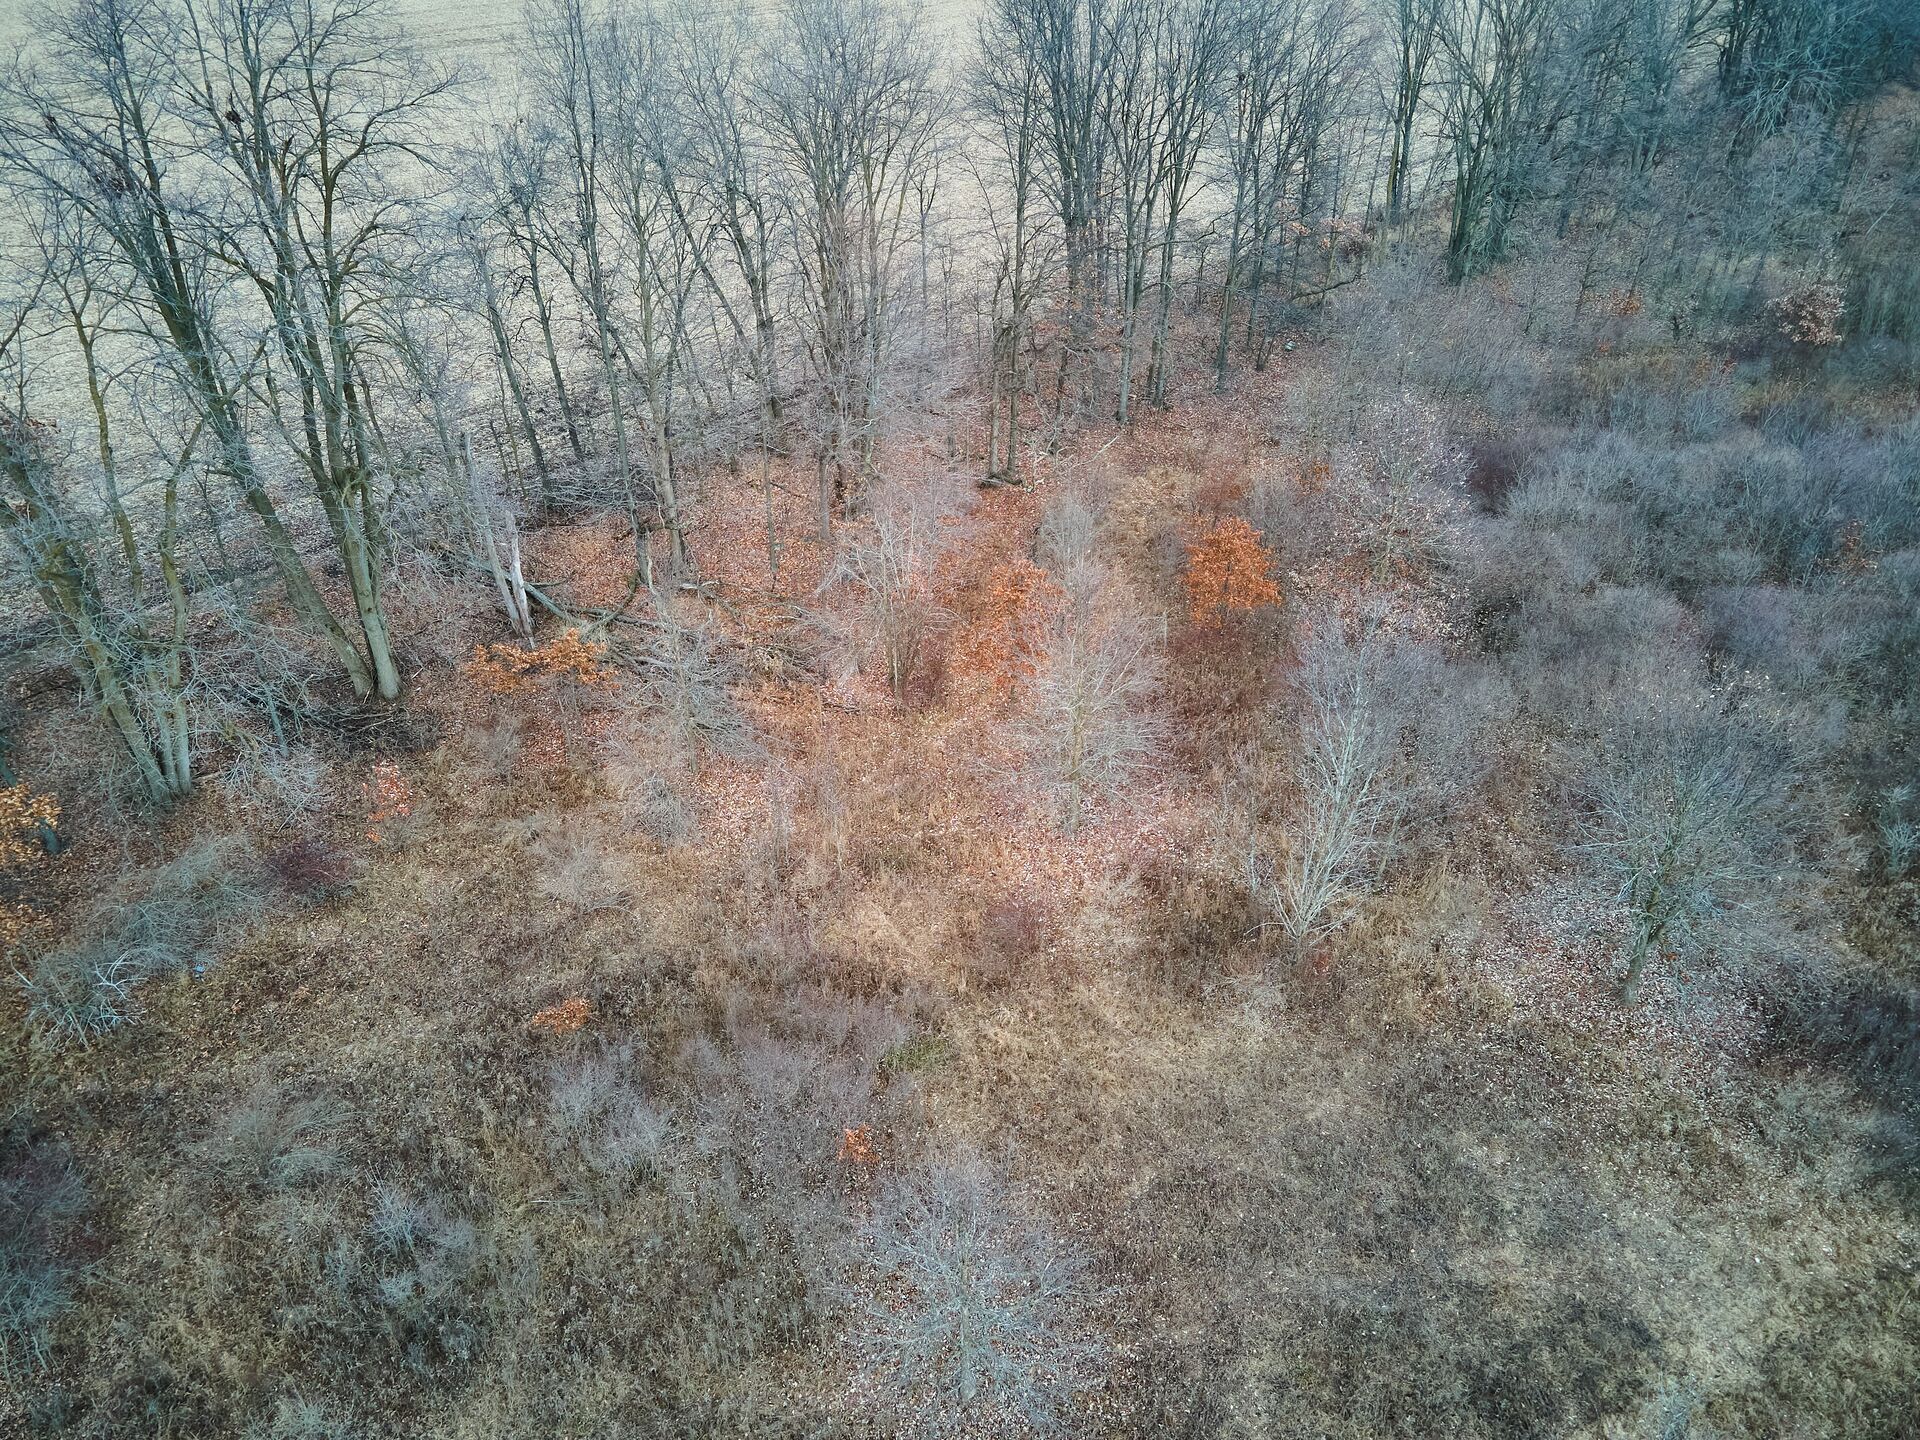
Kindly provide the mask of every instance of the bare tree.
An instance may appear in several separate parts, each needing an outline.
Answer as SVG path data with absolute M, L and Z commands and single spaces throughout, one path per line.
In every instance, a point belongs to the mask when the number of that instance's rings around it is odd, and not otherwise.
M 1385 0 L 1384 11 L 1390 56 L 1390 77 L 1387 98 L 1390 149 L 1385 180 L 1384 206 L 1388 224 L 1398 224 L 1406 216 L 1418 121 L 1437 46 L 1444 0 Z
M 1298 746 L 1292 777 L 1284 848 L 1267 876 L 1254 858 L 1255 889 L 1264 894 L 1282 931 L 1298 945 L 1339 927 L 1374 884 L 1388 852 L 1393 826 L 1404 797 L 1390 776 L 1405 720 L 1398 708 L 1387 647 L 1373 639 L 1353 646 L 1335 632 L 1312 646 L 1297 681 L 1300 702 Z
M 610 94 L 611 207 L 618 220 L 631 319 L 622 334 L 621 355 L 646 406 L 644 432 L 648 444 L 654 503 L 669 538 L 670 585 L 691 568 L 680 498 L 681 431 L 685 428 L 682 401 L 691 344 L 688 328 L 688 299 L 704 268 L 705 235 L 674 223 L 672 175 L 682 167 L 682 146 L 664 90 L 663 38 L 653 16 L 644 13 L 627 21 L 609 20 L 601 41 Z
M 661 131 L 672 115 L 658 108 L 662 68 L 660 31 L 652 17 L 591 12 L 583 0 L 554 0 L 533 12 L 527 75 L 541 97 L 532 131 L 556 158 L 560 176 L 551 212 L 528 209 L 528 224 L 545 229 L 544 241 L 527 247 L 529 277 L 542 250 L 556 258 L 580 301 L 612 432 L 611 489 L 633 536 L 634 568 L 621 611 L 644 589 L 655 597 L 675 584 L 691 565 L 680 490 L 681 401 L 689 377 L 687 303 L 699 272 L 687 246 L 701 239 L 671 223 L 664 175 L 676 142 Z M 651 538 L 658 529 L 667 533 L 667 575 L 655 576 Z M 551 365 L 564 402 L 561 366 L 556 358 Z
M 798 0 L 785 11 L 782 28 L 766 60 L 763 122 L 787 179 L 787 208 L 797 240 L 810 355 L 825 411 L 825 432 L 817 449 L 822 533 L 830 529 L 833 516 L 857 508 L 873 476 L 882 392 L 892 349 L 900 262 L 921 215 L 909 204 L 932 180 L 944 101 L 913 13 L 902 14 L 873 0 Z
M 1448 277 L 1457 283 L 1483 270 L 1503 253 L 1510 228 L 1537 181 L 1535 170 L 1541 145 L 1554 118 L 1554 55 L 1563 17 L 1557 0 L 1446 0 L 1438 38 L 1444 66 L 1440 127 L 1451 158 L 1453 189 L 1447 256 Z
M 683 244 L 747 361 L 759 402 L 760 475 L 770 584 L 779 589 L 780 544 L 775 529 L 772 460 L 780 439 L 783 403 L 776 292 L 779 248 L 787 236 L 775 183 L 770 139 L 759 125 L 752 96 L 764 82 L 750 14 L 742 8 L 707 11 L 685 4 L 673 16 L 675 38 L 664 59 L 671 73 L 662 106 L 669 107 L 677 145 L 673 163 L 661 165 L 660 185 Z
M 538 330 L 555 401 L 575 466 L 584 467 L 588 460 L 580 420 L 556 340 L 557 308 L 546 266 L 554 263 L 565 273 L 571 270 L 573 255 L 565 230 L 554 214 L 561 186 L 556 169 L 554 132 L 521 116 L 498 133 L 480 155 L 481 192 L 489 201 L 489 215 L 512 254 L 513 287 Z
M 1906 71 L 1920 37 L 1920 21 L 1902 0 L 1725 0 L 1710 23 L 1718 51 L 1718 74 L 1722 92 L 1739 107 L 1740 125 L 1749 138 L 1778 129 L 1799 106 L 1830 115 L 1857 98 L 1879 79 Z
M 198 428 L 186 439 L 176 460 L 159 457 L 157 525 L 130 509 L 102 377 L 94 364 L 102 320 L 69 275 L 59 285 L 66 311 L 54 324 L 78 332 L 90 396 L 96 408 L 97 464 L 87 479 L 81 457 L 61 454 L 58 426 L 34 418 L 29 402 L 28 325 L 37 312 L 28 302 L 0 321 L 0 381 L 6 382 L 7 399 L 0 401 L 0 533 L 53 619 L 83 684 L 119 740 L 148 802 L 162 809 L 188 794 L 194 778 L 191 713 L 190 604 L 181 564 L 179 492 L 181 476 L 192 461 Z M 72 257 L 42 249 L 49 264 L 72 263 Z
M 931 516 L 910 498 L 895 496 L 875 506 L 870 535 L 842 552 L 827 582 L 849 581 L 862 596 L 867 622 L 878 646 L 890 693 L 896 702 L 904 700 L 918 665 L 921 648 L 935 613 L 929 589 L 934 534 Z
M 391 276 L 387 237 L 403 233 L 412 196 L 405 170 L 423 163 L 419 127 L 452 82 L 413 56 L 370 7 L 350 0 L 311 5 L 288 0 L 216 0 L 191 13 L 197 52 L 183 88 L 199 131 L 232 184 L 232 201 L 212 215 L 214 253 L 262 303 L 266 315 L 259 347 L 279 353 L 285 372 L 261 371 L 260 400 L 312 486 L 340 557 L 378 694 L 393 699 L 401 688 L 381 593 L 380 519 L 368 376 L 375 337 L 365 324 L 371 288 Z
M 1778 718 L 1769 712 L 1764 696 L 1736 692 L 1694 693 L 1678 688 L 1632 698 L 1618 721 L 1603 733 L 1585 792 L 1589 807 L 1585 848 L 1618 886 L 1614 899 L 1629 932 L 1621 997 L 1633 1005 L 1649 959 L 1681 957 L 1732 922 L 1763 886 L 1782 878 L 1780 850 L 1787 810 L 1797 779 L 1792 752 Z
M 1005 24 L 1004 10 L 994 9 L 980 22 L 979 59 L 969 83 L 988 158 L 971 160 L 993 248 L 988 353 L 986 357 L 988 436 L 985 476 L 990 481 L 1013 481 L 1017 476 L 1021 403 L 1038 296 L 1048 257 L 1040 214 L 1040 119 L 1045 99 L 1043 70 L 1029 52 L 1001 50 L 996 42 Z
M 1066 599 L 1055 617 L 1045 650 L 1024 687 L 1027 710 L 1021 734 L 1029 775 L 1053 798 L 1060 826 L 1070 834 L 1077 830 L 1091 801 L 1118 801 L 1151 773 L 1162 742 L 1162 726 L 1152 707 L 1162 677 L 1158 636 L 1127 602 L 1113 574 L 1083 547 L 1050 551 L 1049 558 L 1064 566 L 1056 575 Z
M 882 1197 L 862 1236 L 873 1288 L 861 1292 L 858 1342 L 903 1403 L 938 1412 L 940 1429 L 982 1416 L 1043 1433 L 1060 1427 L 1065 1404 L 1095 1381 L 1099 1350 L 1080 1328 L 1093 1293 L 1086 1277 L 1086 1262 L 1045 1224 L 1015 1208 L 976 1161 L 936 1167 L 896 1184 Z
M 60 14 L 48 38 L 44 68 L 15 70 L 0 94 L 0 165 L 21 190 L 67 210 L 95 234 L 96 253 L 111 256 L 118 279 L 197 412 L 222 469 L 256 517 L 295 614 L 325 638 L 359 694 L 398 692 L 378 603 L 361 615 L 364 653 L 349 637 L 320 594 L 256 457 L 247 414 L 258 352 L 231 353 L 217 322 L 217 286 L 208 266 L 221 230 L 206 214 L 196 164 L 211 146 L 221 152 L 236 144 L 224 102 L 211 121 L 196 102 L 192 69 L 200 57 L 202 35 L 177 12 L 152 0 L 99 0 Z M 290 135 L 287 155 L 253 156 L 310 198 L 313 154 Z M 357 552 L 362 538 L 344 524 L 335 537 Z M 322 503 L 358 502 L 335 491 L 321 495 Z M 299 97 L 275 94 L 273 104 L 298 108 Z M 328 164 L 357 164 L 351 148 Z M 346 384 L 346 362 L 328 371 Z
M 1112 6 L 1109 0 L 993 0 L 980 32 L 986 54 L 1028 56 L 1036 69 L 1041 103 L 1036 117 L 1041 184 L 1056 217 L 1065 253 L 1067 332 L 1062 349 L 1054 400 L 1057 413 L 1071 400 L 1077 410 L 1091 405 L 1095 361 L 1095 327 L 1102 287 L 1099 227 L 1108 172 L 1107 131 L 1100 117 L 1114 79 Z
M 1148 382 L 1149 399 L 1157 406 L 1166 406 L 1171 367 L 1169 341 L 1174 292 L 1174 267 L 1181 222 L 1200 179 L 1200 167 L 1217 113 L 1215 94 L 1229 50 L 1231 8 L 1227 0 L 1184 0 L 1174 6 L 1168 20 L 1168 34 L 1160 47 L 1157 84 L 1164 115 L 1158 161 L 1162 176 L 1164 218 L 1159 244 L 1156 308 Z
M 1229 21 L 1227 77 L 1220 96 L 1225 115 L 1220 129 L 1230 182 L 1228 242 L 1214 360 L 1216 391 L 1225 389 L 1235 302 L 1245 299 L 1244 336 L 1258 367 L 1265 363 L 1268 333 L 1262 305 L 1266 287 L 1278 272 L 1290 229 L 1297 245 L 1309 233 L 1306 223 L 1318 206 L 1332 215 L 1339 190 L 1334 176 L 1324 173 L 1337 160 L 1339 147 L 1328 140 L 1345 116 L 1363 52 L 1356 10 L 1344 0 L 1327 0 L 1305 7 L 1286 0 L 1246 0 Z

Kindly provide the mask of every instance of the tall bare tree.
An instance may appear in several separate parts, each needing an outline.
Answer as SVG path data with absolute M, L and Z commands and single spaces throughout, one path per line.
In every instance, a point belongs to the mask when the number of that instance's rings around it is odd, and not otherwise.
M 875 0 L 794 0 L 765 64 L 764 123 L 787 179 L 787 206 L 795 232 L 811 356 L 826 416 L 818 449 L 822 532 L 836 514 L 857 506 L 872 477 L 882 392 L 892 347 L 900 265 L 921 216 L 911 204 L 931 181 L 945 102 L 914 12 L 903 14 Z
M 193 89 L 200 36 L 180 12 L 156 0 L 90 0 L 55 17 L 41 68 L 14 71 L 0 96 L 0 164 L 17 187 L 70 210 L 97 233 L 99 253 L 112 256 L 117 285 L 138 304 L 141 320 L 203 424 L 222 470 L 254 514 L 295 614 L 325 639 L 358 693 L 398 693 L 377 606 L 364 620 L 361 650 L 328 607 L 272 494 L 251 433 L 251 386 L 258 350 L 230 347 L 220 329 L 220 286 L 210 258 L 219 243 L 217 180 L 208 214 L 206 154 L 227 144 L 210 133 Z M 286 163 L 305 165 L 312 158 L 303 150 Z
M 191 716 L 190 603 L 181 562 L 180 479 L 193 457 L 198 427 L 187 437 L 176 460 L 148 456 L 158 471 L 156 502 L 130 507 L 122 452 L 96 357 L 106 319 L 71 270 L 85 264 L 63 247 L 75 237 L 55 232 L 40 249 L 59 298 L 43 312 L 29 295 L 0 318 L 0 512 L 1 557 L 16 560 L 54 621 L 84 687 L 119 740 L 148 802 L 164 809 L 190 792 L 194 776 Z M 59 426 L 37 417 L 31 404 L 35 323 L 51 336 L 76 339 L 94 409 L 94 455 L 67 451 Z
M 392 237 L 405 234 L 414 196 L 410 174 L 425 164 L 422 127 L 451 80 L 417 60 L 365 0 L 210 0 L 189 12 L 196 44 L 195 63 L 183 86 L 207 149 L 231 183 L 230 200 L 210 214 L 214 255 L 258 298 L 264 318 L 259 346 L 279 359 L 262 369 L 258 398 L 313 488 L 338 552 L 378 694 L 393 699 L 401 687 L 381 591 L 380 483 L 372 439 L 367 377 L 378 332 L 367 325 L 368 313 L 397 264 L 387 252 Z

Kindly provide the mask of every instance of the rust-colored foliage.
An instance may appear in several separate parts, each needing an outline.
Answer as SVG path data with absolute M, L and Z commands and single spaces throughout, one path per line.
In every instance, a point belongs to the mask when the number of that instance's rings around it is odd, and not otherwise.
M 373 765 L 371 778 L 361 786 L 368 807 L 366 836 L 370 840 L 378 844 L 383 838 L 380 827 L 388 821 L 406 818 L 412 814 L 413 789 L 393 762 L 383 761 Z
M 1051 616 L 1065 594 L 1041 566 L 1029 559 L 1023 558 L 999 565 L 989 573 L 977 614 L 956 651 L 961 664 L 999 691 L 1009 690 L 1022 675 L 1031 673 Z
M 42 855 L 39 833 L 43 827 L 51 827 L 58 823 L 60 808 L 54 796 L 33 793 L 29 785 L 21 783 L 8 787 L 0 787 L 0 870 L 25 863 Z M 0 955 L 10 952 L 42 917 L 34 907 L 24 903 L 0 904 Z
M 9 787 L 0 787 L 0 868 L 22 863 L 42 853 L 38 835 L 41 828 L 57 824 L 61 808 L 53 796 L 33 793 L 30 786 L 23 782 Z
M 1818 348 L 1830 347 L 1839 344 L 1843 338 L 1842 326 L 1845 314 L 1844 297 L 1839 287 L 1831 284 L 1812 284 L 1769 302 L 1781 334 L 1798 343 Z
M 1271 577 L 1272 559 L 1261 541 L 1260 532 L 1243 518 L 1232 517 L 1210 527 L 1188 546 L 1186 579 L 1192 623 L 1203 628 L 1215 628 L 1228 613 L 1247 611 L 1282 602 L 1281 592 Z
M 863 1123 L 856 1126 L 843 1129 L 843 1135 L 837 1149 L 837 1156 L 839 1160 L 857 1168 L 870 1168 L 877 1164 L 878 1159 L 871 1125 Z
M 577 629 L 571 628 L 538 649 L 528 650 L 512 644 L 500 643 L 478 647 L 465 669 L 482 688 L 497 696 L 517 692 L 539 677 L 549 676 L 573 681 L 581 685 L 614 688 L 617 682 L 611 669 L 606 666 L 607 645 L 584 639 Z
M 537 1012 L 529 1021 L 529 1028 L 558 1037 L 574 1034 L 583 1028 L 593 1016 L 593 1007 L 584 998 L 574 997 Z

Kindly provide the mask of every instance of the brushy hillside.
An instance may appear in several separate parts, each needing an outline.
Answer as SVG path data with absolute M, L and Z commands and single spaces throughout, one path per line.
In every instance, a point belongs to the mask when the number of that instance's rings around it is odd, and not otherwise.
M 949 95 L 897 10 L 852 0 L 794 4 L 772 29 L 808 66 L 718 20 L 676 42 L 563 2 L 531 16 L 519 117 L 455 167 L 420 142 L 439 83 L 367 59 L 368 9 L 316 40 L 290 6 L 259 12 L 343 65 L 347 93 L 411 97 L 379 115 L 378 180 L 363 272 L 316 245 L 273 286 L 273 240 L 309 234 L 266 201 L 239 105 L 155 60 L 172 6 L 101 3 L 0 89 L 0 173 L 44 225 L 0 295 L 7 641 L 0 757 L 0 1437 L 1145 1437 L 1406 1440 L 1901 1440 L 1920 1418 L 1920 259 L 1920 141 L 1900 7 L 1854 6 L 1843 35 L 1789 4 L 1142 5 L 1086 32 L 1178 98 L 1176 24 L 1220 23 L 1185 219 L 1135 210 L 1120 114 L 1079 213 L 1057 143 L 1023 175 L 1007 137 L 1063 142 L 1062 73 L 970 63 Z M 860 198 L 805 188 L 798 132 L 873 94 L 833 68 L 855 54 L 903 109 L 861 115 L 919 158 Z M 132 38 L 166 164 L 122 169 L 73 43 Z M 1276 161 L 1263 209 L 1233 188 L 1256 59 L 1285 53 L 1282 91 L 1327 123 Z M 1075 0 L 989 5 L 979 43 L 1041 38 Z M 352 345 L 302 347 L 299 309 L 329 275 L 364 304 L 326 323 Z M 1391 37 L 1427 26 L 1431 68 L 1399 133 Z M 125 236 L 165 212 L 198 258 L 175 279 Z M 932 198 L 967 159 L 987 218 L 971 230 Z M 607 83 L 604 152 L 567 127 L 590 75 Z M 238 0 L 193 44 L 245 71 Z M 781 177 L 757 243 L 740 200 L 762 161 Z M 1512 70 L 1519 122 L 1465 104 Z M 1633 20 L 1635 70 L 1583 41 Z M 1481 54 L 1472 15 L 1535 38 Z M 414 168 L 492 197 L 464 211 Z M 636 149 L 655 110 L 685 148 Z M 1466 162 L 1475 136 L 1507 169 L 1495 184 Z

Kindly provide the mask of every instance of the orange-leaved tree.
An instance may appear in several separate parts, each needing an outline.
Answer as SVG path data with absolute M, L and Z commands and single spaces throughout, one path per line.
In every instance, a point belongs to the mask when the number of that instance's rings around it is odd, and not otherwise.
M 1242 517 L 1230 517 L 1211 526 L 1187 546 L 1186 585 L 1193 624 L 1203 628 L 1216 628 L 1228 614 L 1281 603 L 1282 595 L 1271 575 L 1272 558 L 1262 542 L 1260 532 Z
M 1064 602 L 1065 594 L 1043 567 L 1024 557 L 998 566 L 988 575 L 976 618 L 971 622 L 956 649 L 956 659 L 995 692 L 1006 694 L 1018 679 L 1032 674 L 1052 617 Z

